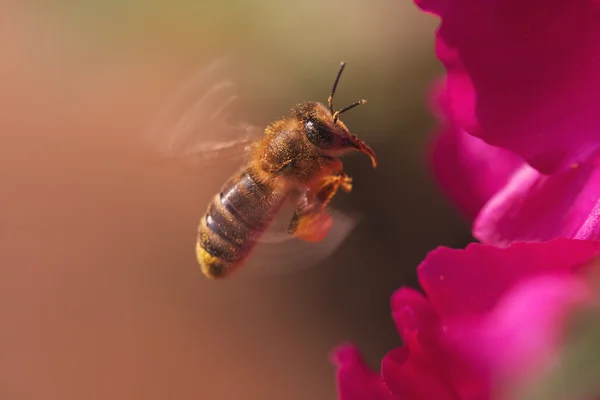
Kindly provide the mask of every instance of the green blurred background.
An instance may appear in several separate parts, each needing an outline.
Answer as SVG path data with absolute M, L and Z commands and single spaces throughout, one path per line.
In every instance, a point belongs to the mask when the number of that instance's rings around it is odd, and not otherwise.
M 404 285 L 416 287 L 415 268 L 428 251 L 439 245 L 460 246 L 469 238 L 468 229 L 436 187 L 427 166 L 426 151 L 437 125 L 427 107 L 429 86 L 443 71 L 434 56 L 433 38 L 437 20 L 420 12 L 410 0 L 305 2 L 99 1 L 26 2 L 0 5 L 0 79 L 5 83 L 0 98 L 0 176 L 2 180 L 0 232 L 0 399 L 332 399 L 336 396 L 333 369 L 326 358 L 330 349 L 344 340 L 357 343 L 374 369 L 384 354 L 400 342 L 390 317 L 389 299 L 394 290 Z M 197 221 L 228 174 L 218 167 L 200 169 L 173 162 L 156 163 L 138 139 L 163 100 L 188 75 L 221 55 L 241 61 L 240 90 L 254 100 L 248 103 L 254 122 L 265 124 L 283 114 L 296 102 L 307 100 L 325 101 L 340 60 L 348 63 L 336 97 L 338 106 L 365 97 L 370 103 L 344 116 L 347 126 L 374 148 L 380 164 L 375 171 L 361 155 L 343 160 L 355 183 L 352 195 L 340 194 L 334 201 L 339 208 L 363 216 L 361 223 L 334 255 L 315 267 L 291 274 L 215 282 L 204 279 L 196 265 L 193 249 Z

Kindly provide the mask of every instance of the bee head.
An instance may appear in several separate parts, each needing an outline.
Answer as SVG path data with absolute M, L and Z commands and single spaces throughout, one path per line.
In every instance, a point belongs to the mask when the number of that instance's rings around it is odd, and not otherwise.
M 376 159 L 373 150 L 355 135 L 351 134 L 343 122 L 336 118 L 323 104 L 315 102 L 301 103 L 292 110 L 291 117 L 298 120 L 302 123 L 308 141 L 318 148 L 324 155 L 336 156 L 352 150 L 357 150 L 369 156 L 374 167 L 376 167 Z
M 290 117 L 299 121 L 302 123 L 307 139 L 325 155 L 336 156 L 351 150 L 357 150 L 369 156 L 375 168 L 377 163 L 373 150 L 355 135 L 351 134 L 343 122 L 339 120 L 339 115 L 359 105 L 366 103 L 366 100 L 360 100 L 345 107 L 338 111 L 334 111 L 333 104 L 333 97 L 340 77 L 345 65 L 342 61 L 340 68 L 333 85 L 328 101 L 328 107 L 318 102 L 308 102 L 299 104 L 291 110 Z

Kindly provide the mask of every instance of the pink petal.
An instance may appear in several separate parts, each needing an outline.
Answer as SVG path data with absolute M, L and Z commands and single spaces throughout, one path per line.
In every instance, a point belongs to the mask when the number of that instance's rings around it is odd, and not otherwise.
M 479 316 L 492 310 L 505 293 L 524 279 L 538 275 L 552 273 L 572 273 L 592 258 L 600 254 L 600 241 L 557 239 L 543 243 L 516 243 L 507 248 L 500 248 L 479 244 L 470 244 L 465 250 L 458 250 L 441 247 L 429 253 L 425 260 L 418 266 L 418 274 L 421 285 L 427 294 L 430 303 L 444 321 L 454 318 L 465 318 Z
M 525 164 L 511 179 L 509 183 L 484 206 L 474 224 L 474 236 L 482 242 L 497 245 L 507 245 L 513 242 L 524 241 L 534 242 L 545 241 L 559 237 L 585 239 L 600 239 L 598 219 L 598 211 L 600 195 L 600 168 L 593 165 L 586 165 L 549 176 L 543 175 Z
M 598 202 L 597 201 L 593 208 L 580 228 L 574 238 L 580 239 L 600 240 L 600 197 Z
M 392 307 L 394 320 L 406 346 L 389 352 L 382 362 L 382 375 L 386 384 L 393 394 L 402 399 L 451 399 L 466 398 L 477 399 L 488 390 L 485 380 L 451 351 L 446 345 L 442 328 L 439 318 L 429 303 L 419 292 L 403 287 L 392 296 Z
M 392 393 L 399 399 L 424 400 L 434 399 L 439 400 L 457 400 L 458 398 L 451 388 L 440 381 L 436 368 L 434 359 L 428 360 L 419 360 L 421 357 L 417 354 L 413 354 L 413 350 L 408 347 L 403 347 L 393 350 L 385 356 L 382 362 L 382 375 L 385 382 Z
M 436 50 L 448 73 L 447 87 L 451 111 L 455 122 L 469 133 L 481 137 L 486 143 L 508 149 L 518 154 L 534 167 L 544 173 L 551 173 L 569 168 L 573 163 L 582 163 L 598 155 L 600 151 L 600 113 L 597 108 L 600 103 L 600 2 L 592 0 L 553 0 L 543 1 L 500 0 L 488 1 L 462 0 L 416 0 L 417 4 L 426 10 L 438 14 L 442 20 L 437 37 Z
M 441 399 L 456 399 L 449 382 L 444 382 L 440 371 L 443 367 L 435 363 L 436 359 L 435 347 L 431 347 L 439 337 L 441 333 L 441 327 L 438 317 L 427 301 L 420 293 L 408 288 L 401 288 L 392 297 L 392 306 L 393 316 L 405 346 L 388 353 L 382 363 L 382 376 L 386 385 L 395 396 L 402 399 Z
M 446 85 L 446 78 L 442 77 L 434 82 L 430 91 L 430 108 L 442 123 L 443 127 L 432 142 L 429 156 L 434 174 L 441 187 L 468 219 L 473 220 L 486 202 L 507 183 L 510 177 L 524 162 L 513 153 L 500 148 L 488 145 L 480 139 L 468 134 L 454 126 L 450 109 L 450 101 Z
M 511 176 L 524 162 L 513 153 L 506 150 L 488 145 L 480 139 L 460 131 L 452 129 L 447 129 L 435 138 L 431 153 L 433 172 L 442 188 L 463 213 L 467 217 L 472 220 L 488 200 L 501 189 L 505 186 Z
M 380 375 L 371 371 L 365 364 L 357 349 L 351 345 L 343 345 L 333 351 L 331 356 L 331 360 L 337 367 L 337 373 L 338 395 L 339 400 L 394 400 L 395 398 L 386 387 Z
M 564 332 L 565 319 L 575 307 L 583 305 L 591 299 L 590 289 L 579 277 L 562 274 L 540 276 L 523 280 L 502 297 L 495 309 L 481 318 L 454 326 L 449 332 L 452 342 L 458 346 L 468 358 L 472 360 L 481 368 L 489 371 L 496 383 L 509 382 L 513 385 L 522 380 L 531 379 L 533 374 L 542 371 L 543 367 L 549 365 L 557 354 Z
M 397 328 L 401 336 L 405 343 L 409 343 L 415 333 L 426 333 L 430 336 L 437 336 L 441 334 L 441 324 L 438 316 L 424 296 L 420 293 L 412 289 L 406 288 L 401 288 L 393 294 L 391 301 L 392 314 Z

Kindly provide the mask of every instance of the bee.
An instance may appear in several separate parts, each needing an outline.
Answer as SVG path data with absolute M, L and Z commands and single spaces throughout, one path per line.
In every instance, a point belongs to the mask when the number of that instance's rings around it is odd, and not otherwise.
M 248 154 L 247 161 L 223 186 L 220 192 L 213 197 L 199 223 L 196 244 L 196 257 L 202 271 L 208 278 L 226 278 L 243 266 L 284 205 L 292 205 L 293 213 L 286 229 L 286 235 L 312 243 L 324 241 L 331 229 L 333 222 L 327 210 L 328 204 L 340 189 L 349 193 L 352 189 L 352 178 L 345 173 L 339 157 L 349 152 L 358 151 L 370 157 L 373 167 L 377 165 L 376 157 L 372 149 L 349 130 L 340 119 L 340 115 L 367 102 L 362 99 L 336 111 L 333 105 L 334 94 L 345 66 L 342 62 L 335 78 L 326 106 L 319 102 L 305 102 L 295 105 L 286 116 L 267 125 L 259 139 L 254 141 L 248 137 L 215 143 L 201 143 L 197 151 L 206 155 L 244 147 Z M 246 126 L 237 125 L 235 130 L 247 133 L 250 129 Z M 220 107 L 208 119 L 213 121 L 224 108 Z M 229 104 L 235 96 L 222 99 L 223 104 Z M 209 92 L 219 90 L 214 87 Z

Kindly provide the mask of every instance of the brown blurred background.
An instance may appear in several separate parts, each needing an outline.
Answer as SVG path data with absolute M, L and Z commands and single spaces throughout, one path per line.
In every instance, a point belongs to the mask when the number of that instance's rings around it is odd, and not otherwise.
M 425 105 L 430 82 L 443 71 L 432 54 L 436 20 L 419 12 L 410 0 L 352 1 L 186 1 L 91 0 L 75 2 L 24 2 L 0 5 L 0 182 L 0 400 L 133 399 L 335 399 L 335 383 L 327 355 L 331 348 L 346 339 L 357 344 L 375 369 L 384 353 L 400 343 L 389 314 L 389 297 L 401 285 L 415 286 L 415 268 L 427 251 L 439 245 L 460 246 L 468 237 L 467 228 L 436 188 L 425 162 L 425 149 L 436 125 Z M 174 162 L 155 163 L 138 139 L 163 99 L 184 77 L 216 56 L 234 56 L 249 63 L 242 88 L 254 96 L 252 114 L 262 125 L 279 116 L 299 100 L 325 100 L 340 60 L 348 62 L 337 96 L 339 106 L 364 96 L 370 104 L 345 115 L 345 123 L 376 150 L 380 166 L 374 171 L 361 156 L 345 158 L 346 171 L 356 180 L 352 195 L 341 194 L 334 202 L 342 209 L 363 215 L 362 222 L 336 253 L 316 267 L 291 274 L 215 282 L 206 280 L 197 268 L 193 248 L 197 223 L 208 201 L 226 178 L 217 169 L 199 170 Z

